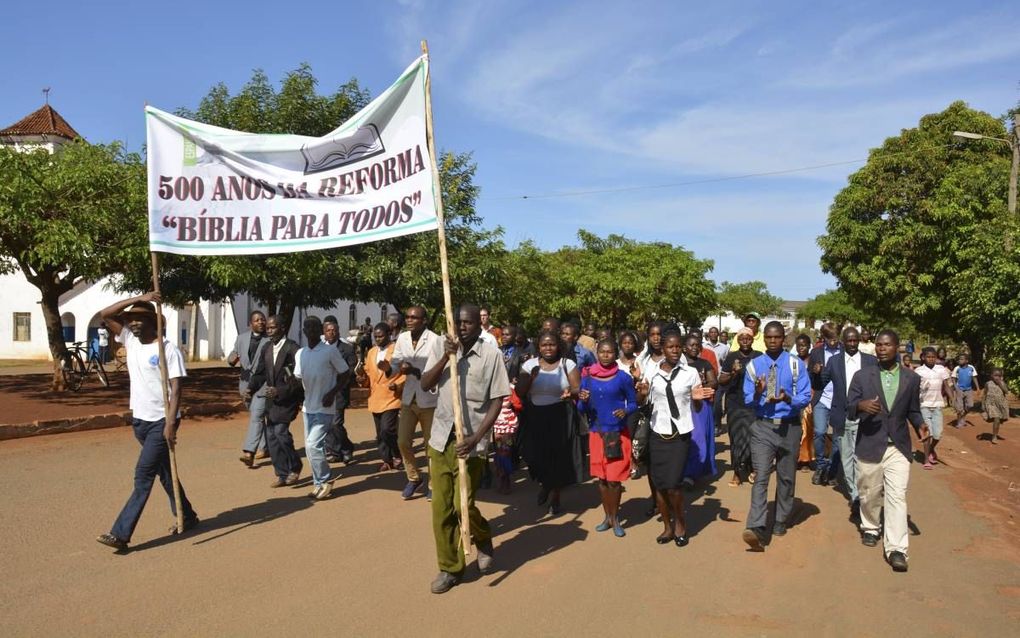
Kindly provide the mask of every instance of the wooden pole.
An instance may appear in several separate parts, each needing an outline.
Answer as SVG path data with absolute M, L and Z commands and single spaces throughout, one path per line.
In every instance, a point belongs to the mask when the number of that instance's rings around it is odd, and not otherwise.
M 172 423 L 176 418 L 176 414 L 170 415 L 170 406 L 168 380 L 168 371 L 164 339 L 164 327 L 161 303 L 157 301 L 155 305 L 156 311 L 158 353 L 166 423 Z M 180 485 L 178 476 L 175 452 L 175 442 L 167 440 L 173 487 L 174 500 L 176 512 L 176 528 L 178 533 L 183 533 L 184 525 Z M 159 258 L 157 252 L 151 252 L 153 289 L 156 293 L 160 293 L 159 275 Z
M 445 223 L 442 199 L 441 186 L 434 141 L 431 99 L 430 63 L 425 78 L 426 135 L 433 175 L 433 187 L 438 223 L 438 238 L 445 311 L 448 334 L 457 339 L 454 321 L 445 232 Z M 458 482 L 460 506 L 460 527 L 462 548 L 466 557 L 470 553 L 471 541 L 469 521 L 468 482 L 467 464 L 465 458 L 458 458 Z M 455 439 L 458 445 L 463 441 L 464 436 L 460 381 L 456 354 L 451 354 L 449 358 L 451 388 L 454 399 L 453 404 Z M 421 40 L 422 53 L 428 58 L 428 48 L 426 40 Z

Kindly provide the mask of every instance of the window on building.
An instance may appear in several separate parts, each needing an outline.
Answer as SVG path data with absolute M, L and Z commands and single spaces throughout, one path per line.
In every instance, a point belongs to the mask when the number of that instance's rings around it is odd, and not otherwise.
M 388 313 L 388 305 L 384 303 L 380 305 L 380 322 L 386 322 Z
M 14 329 L 13 340 L 26 342 L 31 341 L 31 313 L 25 312 L 16 312 L 12 314 L 14 318 L 13 323 Z
M 357 310 L 356 305 L 352 303 L 349 307 L 349 325 L 348 329 L 354 328 L 358 326 L 357 319 Z

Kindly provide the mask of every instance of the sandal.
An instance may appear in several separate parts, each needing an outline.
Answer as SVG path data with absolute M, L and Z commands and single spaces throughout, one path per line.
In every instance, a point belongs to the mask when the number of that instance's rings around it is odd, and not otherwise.
M 128 542 L 116 537 L 108 532 L 97 537 L 97 541 L 102 544 L 113 548 L 119 551 L 125 551 L 128 547 Z

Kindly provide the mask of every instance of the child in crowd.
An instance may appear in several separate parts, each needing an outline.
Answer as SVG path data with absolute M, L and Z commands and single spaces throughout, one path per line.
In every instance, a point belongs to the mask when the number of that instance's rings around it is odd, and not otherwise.
M 910 352 L 905 352 L 901 357 L 901 366 L 906 369 L 914 371 L 915 367 L 912 360 L 912 356 Z
M 921 377 L 920 392 L 921 390 L 920 403 L 922 417 L 929 428 L 930 436 L 924 443 L 924 469 L 930 470 L 938 460 L 936 448 L 942 436 L 944 418 L 943 416 L 944 398 L 952 398 L 953 394 L 950 372 L 942 365 L 937 362 L 937 356 L 935 348 L 929 346 L 923 349 L 921 355 L 922 364 L 914 370 Z
M 957 358 L 957 365 L 951 373 L 955 383 L 954 394 L 954 406 L 957 416 L 955 427 L 960 428 L 967 426 L 966 415 L 974 406 L 974 393 L 981 390 L 976 370 L 969 362 L 969 356 L 962 352 Z
M 991 443 L 996 444 L 998 440 L 1005 440 L 999 434 L 1001 423 L 1009 418 L 1009 411 L 1007 399 L 1008 389 L 1005 383 L 1002 368 L 993 368 L 990 377 L 989 381 L 986 385 L 985 394 L 983 400 L 983 406 L 986 419 L 992 422 L 992 430 Z

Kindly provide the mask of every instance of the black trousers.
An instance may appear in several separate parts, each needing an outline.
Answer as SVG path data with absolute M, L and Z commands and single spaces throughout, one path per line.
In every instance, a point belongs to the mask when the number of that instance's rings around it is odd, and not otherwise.
M 336 456 L 344 456 L 353 455 L 355 447 L 349 436 L 345 426 L 345 409 L 337 408 L 333 421 L 326 436 L 325 443 L 325 448 L 327 455 Z
M 294 445 L 293 437 L 289 429 L 290 423 L 273 423 L 267 421 L 266 427 L 267 445 L 275 472 L 280 478 L 285 478 L 292 473 L 300 473 L 302 466 L 301 458 L 296 451 Z
M 390 463 L 395 459 L 401 458 L 397 442 L 399 408 L 377 413 L 372 413 L 375 425 L 377 448 L 383 462 Z

